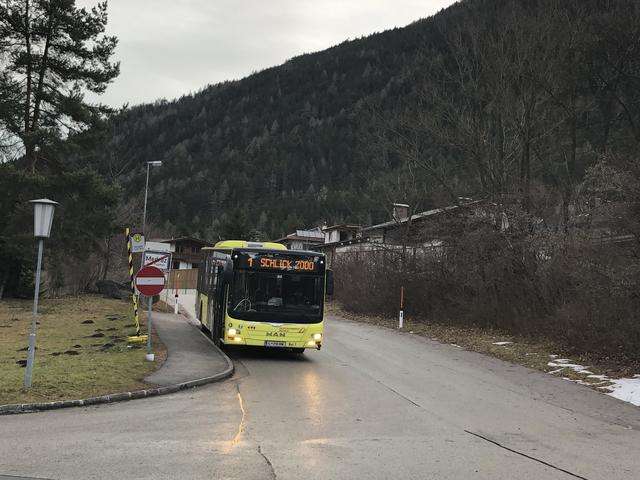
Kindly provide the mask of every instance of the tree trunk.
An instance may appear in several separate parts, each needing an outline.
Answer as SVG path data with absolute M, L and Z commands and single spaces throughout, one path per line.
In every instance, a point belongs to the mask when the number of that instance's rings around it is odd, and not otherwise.
M 26 86 L 24 110 L 24 135 L 23 140 L 25 148 L 25 154 L 27 162 L 31 169 L 32 173 L 35 173 L 35 147 L 30 137 L 31 129 L 30 123 L 31 107 L 32 83 L 32 66 L 31 43 L 30 18 L 30 4 L 29 0 L 25 0 L 24 31 L 23 33 L 25 42 L 27 59 L 26 62 Z
M 2 300 L 5 287 L 8 280 L 9 274 L 9 270 L 8 269 L 4 270 L 0 273 L 0 300 Z
M 37 160 L 35 153 L 35 145 L 33 141 L 29 138 L 24 140 L 25 148 L 25 157 L 32 174 L 35 174 L 35 171 Z
M 106 251 L 105 258 L 105 263 L 103 272 L 102 276 L 102 280 L 106 280 L 107 278 L 108 273 L 110 265 L 111 243 L 112 237 L 110 234 L 107 239 Z
M 504 129 L 501 115 L 497 115 L 498 149 L 498 171 L 496 176 L 497 178 L 497 192 L 501 199 L 505 189 L 506 182 L 505 151 L 505 140 Z
M 562 227 L 565 233 L 568 233 L 568 228 L 570 217 L 569 211 L 570 199 L 570 188 L 565 188 L 562 195 Z
M 526 127 L 523 142 L 520 170 L 520 190 L 522 205 L 523 209 L 528 213 L 530 209 L 530 167 L 531 145 L 529 137 L 528 127 Z
M 48 15 L 49 14 L 46 38 L 45 41 L 45 45 L 40 63 L 40 67 L 38 75 L 38 81 L 36 91 L 34 97 L 34 107 L 33 118 L 31 122 L 31 128 L 33 132 L 37 129 L 40 115 L 44 84 L 44 80 L 48 65 L 48 58 L 51 39 L 54 27 L 54 2 L 50 2 Z
M 571 143 L 571 149 L 569 153 L 566 157 L 566 179 L 563 194 L 563 220 L 565 233 L 568 231 L 570 218 L 569 206 L 573 195 L 573 189 L 577 181 L 577 117 L 575 109 L 575 98 L 573 95 L 570 100 L 571 109 L 571 113 L 568 120 L 569 126 L 569 132 Z

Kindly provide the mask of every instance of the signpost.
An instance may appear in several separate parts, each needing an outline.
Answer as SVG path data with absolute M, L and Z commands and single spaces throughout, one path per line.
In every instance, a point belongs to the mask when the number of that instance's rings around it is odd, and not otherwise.
M 141 268 L 151 263 L 158 258 L 158 256 L 171 253 L 171 245 L 168 243 L 148 241 L 145 240 L 144 251 L 141 260 Z M 164 269 L 162 265 L 158 267 L 168 272 L 169 268 Z M 146 257 L 148 252 L 152 256 Z M 167 265 L 170 265 L 170 261 L 168 261 Z
M 145 251 L 143 259 L 143 267 L 151 264 L 157 268 L 161 270 L 166 272 L 170 270 L 171 261 L 171 255 L 167 253 L 161 252 L 149 251 Z
M 143 234 L 139 233 L 135 233 L 130 236 L 131 246 L 131 253 L 142 253 L 145 249 L 145 238 Z
M 172 251 L 171 248 L 171 244 L 163 242 L 161 242 L 147 241 L 145 245 L 145 249 L 151 251 L 169 253 Z
M 134 319 L 136 328 L 136 334 L 128 337 L 128 342 L 142 342 L 147 340 L 146 336 L 141 335 L 138 311 L 138 300 L 135 287 L 135 278 L 133 262 L 132 242 L 132 238 L 129 227 L 126 227 L 125 231 L 125 235 L 127 243 L 127 254 L 129 270 L 131 295 Z
M 145 266 L 140 269 L 136 275 L 135 282 L 137 288 L 140 293 L 148 297 L 148 327 L 147 350 L 146 359 L 149 361 L 154 361 L 154 356 L 151 345 L 152 321 L 152 306 L 153 296 L 159 294 L 165 287 L 166 280 L 163 272 L 158 268 L 154 266 Z

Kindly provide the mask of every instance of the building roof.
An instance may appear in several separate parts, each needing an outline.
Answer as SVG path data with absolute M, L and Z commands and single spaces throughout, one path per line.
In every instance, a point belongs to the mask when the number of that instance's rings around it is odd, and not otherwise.
M 431 217 L 447 212 L 455 210 L 459 208 L 458 204 L 450 206 L 426 211 L 415 214 L 410 217 L 410 221 L 422 220 Z M 392 228 L 409 221 L 409 217 L 402 219 L 392 220 L 368 227 L 361 229 L 364 232 L 381 229 Z M 472 200 L 465 198 L 459 198 L 466 202 L 459 205 L 463 207 L 479 203 L 482 201 L 480 200 L 472 201 Z
M 290 240 L 314 241 L 321 243 L 325 242 L 324 241 L 324 235 L 321 231 L 315 230 L 296 230 L 296 232 L 291 234 L 274 241 L 279 242 Z
M 331 226 L 326 226 L 322 227 L 322 231 L 325 232 L 325 231 L 342 229 L 349 230 L 360 230 L 363 226 L 358 224 L 352 224 L 344 223 L 342 224 L 338 224 Z
M 370 242 L 370 237 L 363 237 L 361 238 L 354 238 L 347 240 L 338 241 L 329 243 L 325 243 L 317 246 L 318 250 L 330 249 L 334 247 L 338 247 L 346 245 L 365 243 Z
M 209 243 L 207 241 L 190 236 L 184 236 L 180 237 L 176 237 L 168 239 L 153 240 L 162 243 L 172 243 L 188 241 L 195 243 L 197 243 L 203 245 L 208 245 Z

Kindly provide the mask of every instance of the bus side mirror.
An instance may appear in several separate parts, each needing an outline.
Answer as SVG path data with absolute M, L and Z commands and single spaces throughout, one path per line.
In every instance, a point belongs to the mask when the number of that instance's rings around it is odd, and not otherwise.
M 334 295 L 334 278 L 333 271 L 331 270 L 327 270 L 326 275 L 326 294 L 330 296 Z

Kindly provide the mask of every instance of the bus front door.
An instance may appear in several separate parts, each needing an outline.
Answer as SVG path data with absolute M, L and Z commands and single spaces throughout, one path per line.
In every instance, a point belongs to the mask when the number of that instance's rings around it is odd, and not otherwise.
M 224 303 L 226 285 L 223 280 L 223 268 L 219 267 L 218 266 L 216 274 L 216 285 L 217 287 L 214 296 L 212 297 L 213 309 L 212 307 L 213 319 L 211 332 L 213 341 L 217 346 L 221 346 L 221 340 L 224 335 L 224 322 L 225 318 L 224 313 L 225 312 Z

